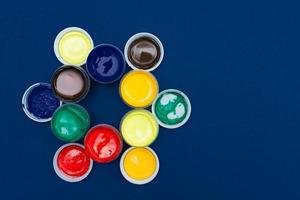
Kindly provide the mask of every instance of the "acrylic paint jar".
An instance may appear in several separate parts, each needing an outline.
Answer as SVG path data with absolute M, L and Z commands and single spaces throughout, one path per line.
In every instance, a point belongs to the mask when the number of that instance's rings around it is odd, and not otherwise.
M 109 44 L 102 44 L 97 46 L 92 50 L 88 56 L 86 64 L 86 68 L 88 73 L 93 80 L 99 83 L 106 84 L 112 83 L 116 81 L 121 78 L 121 77 L 125 71 L 126 64 L 124 58 L 123 54 L 116 46 Z
M 90 126 L 90 118 L 88 113 L 86 109 L 83 107 L 77 104 L 69 103 L 70 104 L 65 104 L 58 108 L 54 113 L 51 122 L 51 128 L 54 135 L 59 139 L 66 142 L 74 142 L 79 140 L 84 137 Z
M 159 169 L 159 160 L 156 154 L 151 148 L 147 147 L 132 147 L 128 149 L 123 153 L 123 154 L 120 161 L 120 170 L 124 178 L 131 183 L 139 185 L 145 184 L 150 182 L 157 176 Z
M 123 76 L 122 80 L 120 81 L 119 92 L 120 95 L 124 102 L 128 105 L 134 108 L 144 108 L 150 106 L 156 97 L 158 93 L 159 89 L 159 86 L 157 81 L 155 77 L 149 72 L 144 71 L 140 70 L 132 70 Z
M 189 99 L 184 93 L 176 89 L 168 89 L 159 93 L 152 105 L 152 112 L 155 117 L 160 125 L 163 127 L 171 129 L 180 127 L 181 126 L 185 124 L 188 120 L 191 114 L 192 107 Z
M 129 39 L 126 44 L 124 49 L 124 53 L 125 59 L 127 63 L 132 69 L 136 69 L 148 71 L 151 71 L 157 68 L 161 63 L 163 59 L 164 55 L 164 49 L 162 44 L 160 40 L 154 35 L 150 33 L 145 32 L 141 32 L 134 35 L 130 38 Z
M 84 65 L 88 56 L 88 55 L 93 48 L 94 46 L 93 41 L 89 34 L 84 30 L 80 28 L 76 27 L 68 27 L 70 28 L 63 29 L 56 37 L 54 43 L 54 51 L 56 56 L 59 61 L 65 65 L 72 65 L 79 66 Z
M 57 69 L 54 73 L 51 80 L 51 85 L 55 95 L 61 100 L 64 102 L 78 102 L 85 98 L 90 89 L 90 81 L 89 77 L 85 71 L 85 70 L 79 67 L 68 65 L 64 65 Z
M 117 158 L 120 154 L 122 150 L 123 146 L 123 142 L 120 134 L 118 130 L 112 126 L 107 124 L 100 124 L 91 128 L 87 133 L 84 140 L 84 143 L 87 154 L 95 161 L 101 163 L 106 163 L 111 162 Z
M 78 182 L 86 178 L 92 170 L 93 162 L 90 158 L 86 153 L 83 145 L 75 143 L 70 143 L 62 146 L 57 150 L 54 156 L 53 161 L 53 165 L 55 173 L 63 180 L 69 182 Z
M 26 115 L 31 119 L 37 122 L 46 122 L 50 121 L 54 112 L 58 107 L 62 105 L 62 103 L 54 94 L 51 88 L 51 85 L 47 83 L 36 83 L 32 85 L 24 92 L 22 99 L 22 107 Z
M 123 138 L 125 142 L 131 146 L 138 147 L 143 147 L 148 146 L 153 143 L 156 139 L 158 135 L 159 131 L 159 127 L 157 122 L 155 118 L 152 113 L 147 110 L 143 109 L 133 109 L 125 114 L 121 121 L 120 126 L 121 133 Z

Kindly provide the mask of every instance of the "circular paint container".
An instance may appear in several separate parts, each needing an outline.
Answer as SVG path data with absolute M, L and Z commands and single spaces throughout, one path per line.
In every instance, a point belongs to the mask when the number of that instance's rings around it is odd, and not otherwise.
M 152 113 L 147 110 L 143 109 L 135 109 L 130 111 L 125 114 L 121 121 L 120 128 L 122 136 L 125 142 L 130 145 L 136 147 L 143 147 L 148 146 L 154 142 L 158 135 L 159 129 L 158 123 Z
M 46 83 L 36 83 L 32 85 L 24 92 L 22 99 L 22 107 L 26 115 L 31 119 L 37 122 L 46 122 L 50 121 L 54 112 L 58 107 L 62 105 L 62 102 L 58 99 L 57 99 L 52 90 L 50 84 Z
M 144 71 L 140 70 L 132 70 L 125 75 L 120 82 L 119 91 L 121 97 L 126 104 L 132 107 L 143 108 L 150 106 L 152 102 L 153 102 L 157 95 L 159 90 L 159 86 L 157 81 L 155 77 L 149 72 Z
M 90 81 L 89 77 L 85 71 L 81 68 L 74 66 L 68 65 L 64 65 L 56 70 L 52 76 L 51 85 L 55 95 L 61 100 L 65 102 L 78 102 L 82 100 L 86 96 L 89 91 L 90 87 Z
M 158 173 L 159 169 L 159 160 L 156 154 L 151 148 L 147 147 L 132 147 L 128 149 L 123 153 L 123 154 L 120 161 L 120 169 L 123 176 L 126 180 L 134 184 L 136 184 L 140 185 L 148 183 L 154 179 Z
M 54 43 L 54 51 L 56 56 L 60 62 L 66 65 L 72 65 L 79 66 L 84 65 L 88 56 L 88 55 L 93 48 L 94 46 L 93 41 L 89 34 L 84 30 L 80 28 L 76 27 L 70 27 L 61 31 L 56 37 Z
M 77 104 L 64 104 L 55 111 L 52 118 L 51 123 L 51 128 L 54 135 L 59 139 L 66 142 L 72 142 L 80 140 L 86 133 L 88 130 L 90 126 L 90 118 L 88 113 L 86 109 L 81 106 Z
M 101 163 L 106 163 L 111 162 L 117 158 L 120 154 L 122 150 L 123 146 L 123 144 L 122 139 L 118 130 L 112 126 L 110 125 L 104 124 L 100 124 L 91 128 L 86 135 L 84 141 L 85 148 L 88 155 L 95 161 Z
M 126 44 L 124 50 L 125 59 L 128 65 L 133 69 L 138 69 L 147 71 L 151 71 L 157 68 L 161 63 L 163 59 L 164 55 L 164 49 L 162 44 L 160 40 L 154 35 L 150 33 L 145 32 L 141 32 L 134 35 L 130 38 L 129 39 Z
M 97 46 L 92 50 L 88 56 L 86 64 L 86 68 L 88 73 L 91 77 L 94 80 L 99 83 L 106 84 L 108 84 L 116 81 L 121 78 L 121 77 L 125 71 L 126 64 L 122 53 L 116 46 L 109 44 L 102 44 Z
M 83 145 L 75 143 L 70 143 L 62 146 L 57 150 L 54 156 L 53 161 L 53 166 L 56 173 L 60 178 L 68 182 L 78 182 L 86 178 L 92 170 L 93 162 L 86 153 Z
M 177 128 L 185 124 L 188 120 L 191 114 L 192 107 L 188 97 L 182 92 L 178 90 L 174 89 L 168 89 L 159 93 L 159 94 L 155 100 L 152 105 L 152 112 L 161 126 L 170 129 Z

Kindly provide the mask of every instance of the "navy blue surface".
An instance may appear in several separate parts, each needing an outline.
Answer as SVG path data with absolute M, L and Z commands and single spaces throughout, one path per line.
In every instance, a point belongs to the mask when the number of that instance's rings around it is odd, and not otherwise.
M 1 5 L 0 21 L 1 25 L 0 43 L 1 67 L 1 99 L 2 111 L 1 122 L 2 128 L 1 132 L 0 199 L 144 199 L 218 199 L 244 200 L 263 199 L 300 199 L 300 169 L 300 51 L 299 4 L 286 1 L 150 1 L 123 1 L 119 4 L 115 1 L 99 1 L 90 4 L 61 1 L 35 2 L 22 1 Z M 105 165 L 96 164 L 91 174 L 84 182 L 72 184 L 61 181 L 55 174 L 52 168 L 52 158 L 55 151 L 64 143 L 56 139 L 51 132 L 49 124 L 36 123 L 27 118 L 21 109 L 21 98 L 25 89 L 34 82 L 49 81 L 54 70 L 61 65 L 55 57 L 53 50 L 53 44 L 56 34 L 67 26 L 78 26 L 87 30 L 94 39 L 95 44 L 111 43 L 122 49 L 130 36 L 141 31 L 150 31 L 160 38 L 165 48 L 165 59 L 159 68 L 153 72 L 160 84 L 160 89 L 175 88 L 182 90 L 189 96 L 193 107 L 192 115 L 189 122 L 183 127 L 173 130 L 161 129 L 158 139 L 152 146 L 160 158 L 161 166 L 159 174 L 153 182 L 144 186 L 135 186 L 125 181 L 119 171 L 118 161 Z M 93 82 L 91 91 L 81 104 L 91 113 L 92 125 L 99 123 L 108 123 L 117 127 L 122 116 L 129 109 L 120 99 L 118 93 L 118 82 L 112 85 L 100 85 Z
M 114 82 L 120 78 L 123 74 L 125 70 L 125 66 L 126 68 L 124 57 L 122 51 L 115 46 L 110 44 L 103 44 L 95 47 L 90 53 L 87 59 L 86 65 L 86 69 L 89 75 L 97 82 L 107 84 L 105 83 L 110 83 Z

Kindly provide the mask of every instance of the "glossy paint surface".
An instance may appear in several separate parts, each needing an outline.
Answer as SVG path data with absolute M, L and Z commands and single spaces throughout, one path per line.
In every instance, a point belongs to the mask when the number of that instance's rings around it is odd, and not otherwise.
M 77 104 L 65 104 L 56 110 L 52 118 L 51 123 L 51 128 L 53 133 L 57 138 L 66 142 L 72 142 L 80 140 L 86 133 L 87 132 L 90 125 L 90 118 L 88 113 L 86 109 L 81 106 Z
M 74 96 L 81 92 L 83 90 L 84 86 L 84 81 L 82 77 L 77 71 L 70 69 L 68 70 L 62 71 L 58 76 L 56 82 L 56 89 L 58 93 L 68 96 Z
M 155 77 L 149 72 L 138 70 L 133 70 L 124 75 L 124 76 L 120 83 L 120 87 L 119 90 L 121 97 L 124 101 L 124 102 L 130 106 L 134 107 L 141 108 L 149 106 L 153 102 L 156 97 L 158 93 L 159 88 L 158 83 Z
M 121 127 L 121 132 L 124 139 L 126 143 L 132 146 L 137 147 L 142 147 L 147 146 L 154 142 L 158 135 L 159 128 L 156 120 L 152 114 L 152 113 L 146 110 L 142 109 L 134 109 L 125 114 L 123 118 L 122 119 L 120 127 Z
M 56 96 L 60 99 L 65 102 L 77 102 L 83 99 L 89 91 L 90 87 L 90 80 L 86 72 L 81 68 L 74 66 L 68 65 L 64 65 L 56 70 L 52 76 L 51 85 Z
M 152 112 L 157 119 L 160 125 L 161 125 L 167 128 L 177 128 L 181 126 L 185 123 L 186 123 L 191 113 L 191 104 L 187 96 L 182 92 L 178 90 L 172 89 L 167 89 L 169 90 L 165 90 L 160 93 L 155 101 L 152 106 Z
M 156 65 L 160 58 L 160 50 L 159 46 L 154 40 L 149 37 L 140 37 L 133 41 L 129 46 L 128 52 L 126 52 L 130 61 L 136 68 L 141 69 L 148 69 Z
M 86 65 L 88 74 L 92 77 L 91 78 L 97 82 L 102 83 L 111 83 L 117 80 L 121 77 L 125 70 L 125 61 L 123 55 L 123 53 L 116 47 L 112 45 L 108 44 L 101 44 L 103 45 L 96 46 L 90 53 L 87 59 Z
M 130 178 L 138 180 L 144 180 L 150 178 L 154 173 L 157 167 L 157 163 L 156 158 L 153 154 L 152 152 L 145 148 L 134 148 L 128 152 L 125 156 L 123 163 L 123 166 L 125 171 Z
M 112 161 L 116 159 L 120 154 L 122 150 L 123 146 L 122 138 L 121 137 L 119 131 L 115 128 L 109 125 L 103 124 L 92 127 L 90 130 L 89 130 L 85 138 L 84 143 L 87 154 L 95 161 L 102 163 L 107 163 Z
M 88 55 L 92 49 L 92 44 L 88 36 L 84 33 L 80 31 L 74 31 L 76 30 L 68 32 L 61 37 L 58 46 L 58 50 L 61 57 L 66 63 L 71 64 L 77 65 L 85 62 L 87 58 Z
M 85 151 L 82 147 L 74 145 L 70 145 L 62 149 L 59 154 L 57 158 L 57 165 L 60 170 L 65 174 L 69 176 L 75 177 L 79 177 L 82 176 L 87 173 L 90 167 L 90 159 L 87 155 Z

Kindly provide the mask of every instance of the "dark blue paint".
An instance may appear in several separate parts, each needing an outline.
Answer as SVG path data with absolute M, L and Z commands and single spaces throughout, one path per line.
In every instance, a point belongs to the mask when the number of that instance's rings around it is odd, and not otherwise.
M 0 39 L 1 71 L 0 75 L 1 95 L 1 129 L 0 150 L 1 154 L 0 175 L 0 200 L 84 200 L 104 199 L 109 200 L 153 200 L 160 199 L 185 200 L 300 200 L 300 194 L 300 46 L 300 1 L 258 0 L 245 1 L 237 0 L 206 0 L 164 1 L 160 0 L 142 1 L 138 0 L 116 1 L 52 1 L 2 1 L 0 16 L 1 30 Z M 34 122 L 27 118 L 20 106 L 20 100 L 24 91 L 32 83 L 40 81 L 49 82 L 53 71 L 61 65 L 53 53 L 53 42 L 58 32 L 68 26 L 79 26 L 88 31 L 96 43 L 111 43 L 122 49 L 129 37 L 136 33 L 144 31 L 151 32 L 159 37 L 164 45 L 165 55 L 163 62 L 153 73 L 159 82 L 160 89 L 175 88 L 187 94 L 192 104 L 192 114 L 190 120 L 183 126 L 174 130 L 161 129 L 157 139 L 151 146 L 160 158 L 160 170 L 153 182 L 143 186 L 136 186 L 126 182 L 119 171 L 118 160 L 106 165 L 95 163 L 91 174 L 84 181 L 76 184 L 65 183 L 56 176 L 52 166 L 54 152 L 64 143 L 56 139 L 51 132 L 49 124 Z M 84 100 L 80 102 L 90 113 L 92 124 L 107 123 L 118 127 L 122 116 L 131 109 L 121 101 L 118 93 L 119 81 L 109 85 L 91 84 L 91 90 Z
M 88 74 L 96 81 L 100 83 L 111 83 L 117 80 L 121 77 L 125 70 L 125 64 L 124 57 L 121 51 L 116 47 L 112 45 L 108 44 L 103 44 L 97 46 L 92 50 L 87 59 L 86 66 Z
M 56 109 L 60 106 L 60 101 L 55 97 L 53 93 L 50 85 L 40 84 L 32 89 L 29 94 L 27 100 L 27 107 L 28 111 L 39 118 L 46 119 L 50 118 L 53 114 Z

